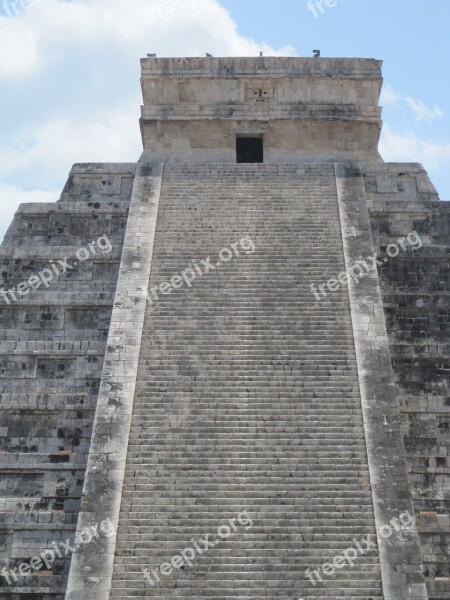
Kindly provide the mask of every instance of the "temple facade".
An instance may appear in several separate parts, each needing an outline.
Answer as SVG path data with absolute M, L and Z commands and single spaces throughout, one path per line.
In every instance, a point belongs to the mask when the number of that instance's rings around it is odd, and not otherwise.
M 386 163 L 380 155 L 382 63 L 378 60 L 326 58 L 210 58 L 142 58 L 142 154 L 134 164 L 74 164 L 59 200 L 52 204 L 21 204 L 1 246 L 0 339 L 1 547 L 0 597 L 10 600 L 97 600 L 147 598 L 162 600 L 316 600 L 446 600 L 450 598 L 450 308 L 449 204 L 442 202 L 423 165 L 416 163 Z

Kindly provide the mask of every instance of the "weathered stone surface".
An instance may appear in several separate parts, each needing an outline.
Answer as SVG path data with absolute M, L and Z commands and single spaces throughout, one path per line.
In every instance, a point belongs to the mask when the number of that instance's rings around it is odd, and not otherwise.
M 351 546 L 353 541 L 375 532 L 348 296 L 341 292 L 316 303 L 309 284 L 323 282 L 344 269 L 341 229 L 333 165 L 167 165 L 165 166 L 150 288 L 161 284 L 193 263 L 210 256 L 212 265 L 217 265 L 220 250 L 249 235 L 255 246 L 254 254 L 237 257 L 196 279 L 191 289 L 186 286 L 147 306 L 120 517 L 111 598 L 119 598 L 283 598 L 382 598 L 377 550 L 359 559 L 353 569 L 311 583 L 304 571 L 317 569 Z M 217 538 L 217 528 L 246 508 L 255 522 L 249 531 L 242 530 L 194 561 L 194 567 L 176 571 L 152 587 L 141 571 L 158 567 L 207 534 Z M 188 410 L 179 414 L 181 400 Z
M 368 203 L 375 246 L 382 260 L 388 258 L 387 248 L 415 231 L 421 237 L 422 248 L 410 248 L 384 263 L 379 271 L 393 366 L 399 395 L 402 425 L 408 464 L 409 480 L 418 522 L 421 548 L 430 599 L 442 600 L 450 597 L 450 498 L 449 491 L 450 455 L 450 384 L 448 375 L 450 354 L 449 336 L 450 254 L 450 205 L 441 201 L 422 166 L 418 164 L 363 165 L 366 189 L 371 189 L 372 178 L 389 176 L 397 179 L 398 191 L 388 198 L 371 191 Z
M 21 205 L 0 249 L 4 295 L 0 289 L 0 458 L 1 464 L 0 561 L 8 570 L 103 519 L 110 519 L 118 533 L 77 549 L 69 571 L 71 554 L 56 558 L 49 569 L 8 583 L 3 575 L 0 595 L 7 600 L 71 600 L 148 597 L 157 598 L 304 599 L 450 599 L 449 410 L 449 213 L 421 164 L 384 164 L 379 154 L 381 62 L 367 59 L 268 58 L 142 59 L 142 157 L 137 164 L 80 164 L 73 166 L 59 203 Z M 253 527 L 152 588 L 143 577 L 142 569 L 169 560 L 182 544 L 211 532 L 245 507 L 253 519 Z M 191 286 L 146 302 L 146 293 L 190 265 L 235 243 L 246 233 L 256 242 L 256 252 L 210 271 Z M 377 528 L 379 547 L 354 566 L 313 585 L 304 570 L 317 568 Z M 110 241 L 111 251 L 79 260 L 50 283 L 13 300 L 7 293 L 36 274 L 67 262 L 103 235 Z M 382 264 L 357 286 L 335 288 L 339 272 L 361 252 L 372 252 L 371 237 Z M 236 137 L 261 138 L 265 165 L 236 165 Z M 387 541 L 380 538 L 380 525 L 412 509 L 411 494 L 419 525 Z M 421 237 L 422 248 L 408 248 L 385 262 L 390 246 L 413 232 Z M 326 297 L 317 302 L 308 286 L 324 286 Z M 156 219 L 160 185 L 162 189 L 160 213 Z
M 272 163 L 353 158 L 358 160 L 381 161 L 377 148 L 381 129 L 381 110 L 378 105 L 381 83 L 381 61 L 365 59 L 320 59 L 268 57 L 264 58 L 172 59 L 142 59 L 142 82 L 144 104 L 142 108 L 141 126 L 144 148 L 152 158 L 159 156 L 166 161 L 191 162 L 236 162 L 236 135 L 263 135 L 265 162 Z
M 0 249 L 2 289 L 10 290 L 60 260 L 75 261 L 77 251 L 106 233 L 111 244 L 111 253 L 99 252 L 77 266 L 55 277 L 49 284 L 15 300 L 9 295 L 0 299 L 0 391 L 1 399 L 0 422 L 0 471 L 5 485 L 0 493 L 1 529 L 2 546 L 0 552 L 1 563 L 8 571 L 31 559 L 60 541 L 73 538 L 77 522 L 87 457 L 89 453 L 92 425 L 103 364 L 130 197 L 126 182 L 107 197 L 96 199 L 86 187 L 84 196 L 70 183 L 73 178 L 87 172 L 93 181 L 101 182 L 108 174 L 123 182 L 133 181 L 135 165 L 113 165 L 75 165 L 60 201 L 54 204 L 27 204 L 20 207 Z M 11 584 L 2 576 L 1 598 L 32 598 L 60 600 L 64 597 L 71 556 L 63 552 L 48 569 L 41 569 L 32 577 L 10 577 Z
M 116 531 L 119 517 L 135 389 L 141 345 L 141 339 L 151 266 L 163 167 L 162 163 L 149 163 L 142 161 L 138 164 L 133 188 L 118 280 L 108 337 L 102 377 L 98 398 L 80 513 L 78 519 L 78 532 L 90 526 L 109 520 Z M 106 538 L 101 538 L 76 550 L 73 556 L 66 596 L 67 600 L 109 600 L 114 556 L 116 545 L 116 534 Z
M 403 531 L 396 531 L 386 540 L 380 533 L 383 528 L 401 515 L 414 513 L 409 486 L 405 452 L 400 425 L 399 405 L 397 399 L 380 288 L 377 271 L 373 270 L 359 279 L 349 279 L 349 294 L 356 353 L 369 467 L 376 520 L 384 596 L 385 600 L 401 600 L 410 598 L 424 600 L 428 598 L 422 570 L 418 536 L 415 530 L 410 531 L 407 541 Z M 375 255 L 368 213 L 362 168 L 358 163 L 337 163 L 335 167 L 342 229 L 344 253 L 348 273 L 362 256 L 366 259 Z

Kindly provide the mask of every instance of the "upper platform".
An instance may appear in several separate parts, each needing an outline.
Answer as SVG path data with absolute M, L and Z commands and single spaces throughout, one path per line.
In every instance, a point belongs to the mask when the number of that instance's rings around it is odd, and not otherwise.
M 191 76 L 218 77 L 237 77 L 247 75 L 255 76 L 264 74 L 272 76 L 345 78 L 350 79 L 368 79 L 381 80 L 381 73 L 382 61 L 373 59 L 359 58 L 315 58 L 293 57 L 211 57 L 205 58 L 184 57 L 180 58 L 141 58 L 142 76 L 149 75 L 163 77 Z
M 381 160 L 377 149 L 381 127 L 381 110 L 379 100 L 382 82 L 381 61 L 370 59 L 271 57 L 229 58 L 149 58 L 141 60 L 142 74 L 141 80 L 143 99 L 141 125 L 144 147 L 154 155 L 163 157 L 167 160 L 205 160 L 226 162 L 235 161 L 236 137 L 257 136 L 264 138 L 265 162 L 305 160 L 333 160 L 338 159 Z

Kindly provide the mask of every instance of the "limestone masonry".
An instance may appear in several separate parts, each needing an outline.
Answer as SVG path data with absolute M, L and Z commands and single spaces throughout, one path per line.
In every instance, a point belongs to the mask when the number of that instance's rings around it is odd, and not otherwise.
M 0 249 L 2 286 L 0 290 L 1 486 L 0 597 L 9 600 L 97 600 L 147 598 L 158 600 L 351 600 L 450 600 L 450 241 L 450 205 L 441 201 L 422 164 L 385 164 L 377 149 L 381 130 L 381 61 L 365 59 L 261 58 L 148 58 L 142 60 L 142 155 L 136 164 L 74 164 L 58 203 L 21 205 Z

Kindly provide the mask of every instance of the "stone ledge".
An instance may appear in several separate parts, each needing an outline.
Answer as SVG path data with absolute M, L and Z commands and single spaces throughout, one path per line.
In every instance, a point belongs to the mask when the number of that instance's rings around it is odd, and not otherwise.
M 382 61 L 368 58 L 330 58 L 292 57 L 222 57 L 204 58 L 196 57 L 168 58 L 141 58 L 142 77 L 153 76 L 164 78 L 185 76 L 189 77 L 222 77 L 231 78 L 248 75 L 253 78 L 274 76 L 285 77 L 301 76 L 337 79 L 370 79 L 381 80 L 381 73 Z
M 78 521 L 78 531 L 89 525 L 109 519 L 117 532 L 136 381 L 144 320 L 162 178 L 163 164 L 149 162 L 142 158 L 136 173 L 124 245 L 101 382 L 83 493 L 81 510 Z M 116 542 L 116 535 L 81 548 L 73 554 L 66 596 L 66 600 L 109 600 Z M 125 362 L 122 350 L 130 329 L 139 334 L 128 349 Z
M 380 535 L 381 528 L 392 520 L 407 512 L 414 516 L 414 510 L 407 475 L 406 455 L 400 427 L 399 406 L 396 394 L 379 280 L 376 272 L 370 277 L 366 277 L 356 285 L 353 279 L 349 281 L 349 293 L 356 352 L 368 457 L 378 539 L 384 596 L 385 600 L 428 600 L 417 530 L 412 530 L 406 542 L 397 531 L 388 541 Z M 349 163 L 335 163 L 339 205 L 346 266 L 349 270 L 360 256 L 374 256 L 374 251 L 361 164 Z

